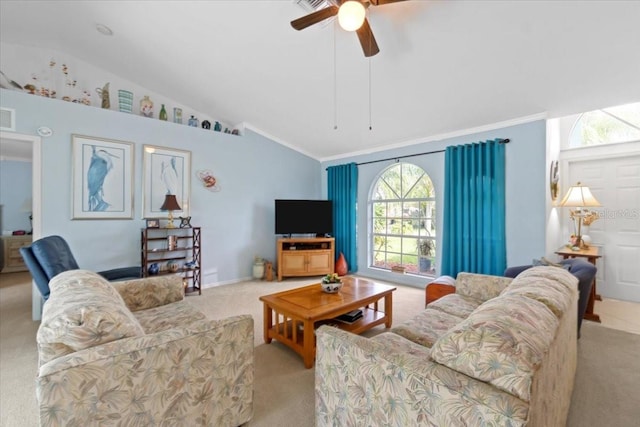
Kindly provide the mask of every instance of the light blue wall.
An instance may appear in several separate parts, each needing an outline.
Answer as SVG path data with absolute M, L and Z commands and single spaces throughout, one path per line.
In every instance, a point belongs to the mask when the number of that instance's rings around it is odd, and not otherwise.
M 31 162 L 17 161 L 10 161 L 0 161 L 0 205 L 2 205 L 2 232 L 5 233 L 17 230 L 23 230 L 27 231 L 31 230 L 31 224 L 29 218 L 30 212 L 26 211 L 30 205 L 32 190 L 32 175 Z
M 381 159 L 427 152 L 443 150 L 449 146 L 500 138 L 512 141 L 506 146 L 506 200 L 507 265 L 530 264 L 532 259 L 545 255 L 545 226 L 546 222 L 545 209 L 545 163 L 546 127 L 544 119 L 532 122 L 474 134 L 384 151 L 373 154 L 356 156 L 322 163 L 322 193 L 326 198 L 327 190 L 326 167 L 351 162 L 361 163 Z M 395 163 L 390 161 L 359 166 L 358 201 L 358 273 L 370 277 L 423 287 L 428 279 L 410 275 L 401 275 L 369 267 L 368 251 L 369 207 L 367 203 L 373 183 L 388 166 Z M 413 157 L 401 160 L 421 166 L 429 175 L 435 187 L 437 208 L 437 227 L 439 231 L 436 269 L 440 269 L 444 184 L 444 152 Z
M 203 266 L 206 284 L 233 282 L 250 276 L 253 258 L 256 254 L 275 261 L 275 246 L 273 200 L 277 198 L 326 198 L 326 166 L 354 161 L 361 162 L 443 149 L 447 146 L 498 138 L 510 138 L 507 148 L 507 238 L 508 265 L 524 264 L 545 254 L 545 124 L 542 120 L 479 133 L 327 162 L 323 164 L 250 131 L 240 137 L 109 111 L 4 90 L 0 90 L 0 105 L 15 109 L 17 132 L 35 136 L 38 126 L 48 126 L 54 130 L 53 137 L 43 138 L 42 149 L 43 178 L 42 187 L 43 196 L 42 235 L 59 234 L 68 239 L 82 267 L 97 270 L 139 263 L 139 232 L 145 221 L 141 220 L 142 182 L 142 145 L 148 144 L 192 150 L 192 172 L 202 169 L 212 169 L 223 191 L 214 193 L 206 191 L 192 175 L 191 204 L 192 224 L 203 227 Z M 135 220 L 71 220 L 71 137 L 72 133 L 133 142 L 135 146 Z M 380 173 L 394 161 L 359 166 L 358 269 L 362 275 L 416 285 L 424 285 L 424 278 L 407 275 L 403 276 L 369 268 L 367 259 L 368 223 L 367 201 L 371 186 Z M 444 152 L 405 159 L 422 167 L 428 172 L 435 186 L 438 205 L 438 229 L 442 231 L 444 178 Z
M 140 230 L 145 224 L 141 218 L 142 204 L 142 146 L 146 144 L 190 150 L 192 154 L 192 172 L 202 169 L 212 170 L 221 187 L 221 192 L 211 192 L 202 187 L 196 177 L 192 174 L 191 199 L 192 224 L 202 227 L 204 284 L 233 282 L 250 276 L 254 256 L 258 255 L 275 261 L 274 198 L 319 198 L 321 194 L 321 175 L 319 162 L 250 131 L 240 137 L 98 108 L 69 103 L 1 89 L 0 105 L 16 110 L 16 132 L 34 136 L 39 126 L 49 126 L 53 131 L 53 136 L 42 139 L 42 235 L 60 234 L 68 240 L 78 262 L 83 268 L 98 270 L 128 265 L 137 265 L 140 261 Z M 71 220 L 71 134 L 79 134 L 135 143 L 134 220 Z

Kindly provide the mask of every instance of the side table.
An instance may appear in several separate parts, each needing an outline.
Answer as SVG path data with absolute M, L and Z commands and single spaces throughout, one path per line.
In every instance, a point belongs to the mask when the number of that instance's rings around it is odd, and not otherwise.
M 574 258 L 586 258 L 591 264 L 596 265 L 597 259 L 602 258 L 598 247 L 592 246 L 578 250 L 573 250 L 570 248 L 565 246 L 557 250 L 555 254 L 560 255 L 563 259 Z M 595 300 L 601 300 L 601 296 L 596 293 L 596 278 L 594 277 L 584 317 L 586 319 L 600 323 L 601 321 L 599 315 L 594 313 L 594 306 Z
M 451 277 L 446 276 L 442 276 L 437 278 L 433 281 L 428 284 L 425 289 L 425 307 L 430 303 L 444 296 L 455 292 L 455 280 Z

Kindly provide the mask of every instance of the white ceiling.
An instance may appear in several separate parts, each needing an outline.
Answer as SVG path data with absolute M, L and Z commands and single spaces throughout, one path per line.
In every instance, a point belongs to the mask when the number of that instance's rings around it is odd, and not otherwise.
M 542 113 L 556 117 L 608 106 L 640 101 L 640 1 L 410 1 L 369 8 L 369 20 L 381 52 L 370 60 L 364 58 L 355 34 L 333 29 L 336 25 L 317 25 L 299 32 L 292 29 L 288 22 L 307 13 L 292 0 L 263 1 L 19 1 L 1 0 L 0 5 L 0 40 L 62 51 L 229 123 L 248 122 L 253 128 L 318 159 L 331 159 L 349 154 L 379 150 L 385 146 L 431 139 L 448 133 Z M 106 38 L 94 29 L 97 22 L 111 27 L 115 35 Z

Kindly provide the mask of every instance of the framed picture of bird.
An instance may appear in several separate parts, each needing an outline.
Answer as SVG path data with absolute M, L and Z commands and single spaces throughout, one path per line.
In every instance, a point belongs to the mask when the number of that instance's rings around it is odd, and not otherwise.
M 130 142 L 113 140 L 82 135 L 72 134 L 72 219 L 133 219 L 133 190 L 134 144 Z
M 190 151 L 150 145 L 143 145 L 143 189 L 142 193 L 143 201 L 143 218 L 169 217 L 169 221 L 173 222 L 173 216 L 189 216 L 190 197 L 191 155 Z

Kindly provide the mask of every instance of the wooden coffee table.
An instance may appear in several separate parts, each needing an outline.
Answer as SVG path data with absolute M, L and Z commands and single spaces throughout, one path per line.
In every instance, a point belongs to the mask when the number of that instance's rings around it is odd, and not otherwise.
M 386 328 L 390 328 L 392 323 L 392 292 L 397 289 L 392 286 L 383 285 L 362 278 L 342 277 L 343 286 L 339 293 L 331 294 L 322 291 L 320 283 L 260 297 L 264 307 L 264 341 L 269 344 L 274 338 L 292 349 L 302 356 L 306 368 L 311 368 L 314 363 L 316 347 L 314 329 L 323 324 L 331 324 L 347 331 L 358 334 L 384 323 Z M 351 324 L 343 323 L 333 319 L 338 316 L 356 309 L 363 309 L 363 317 Z M 384 312 L 379 306 L 379 302 L 384 299 Z

